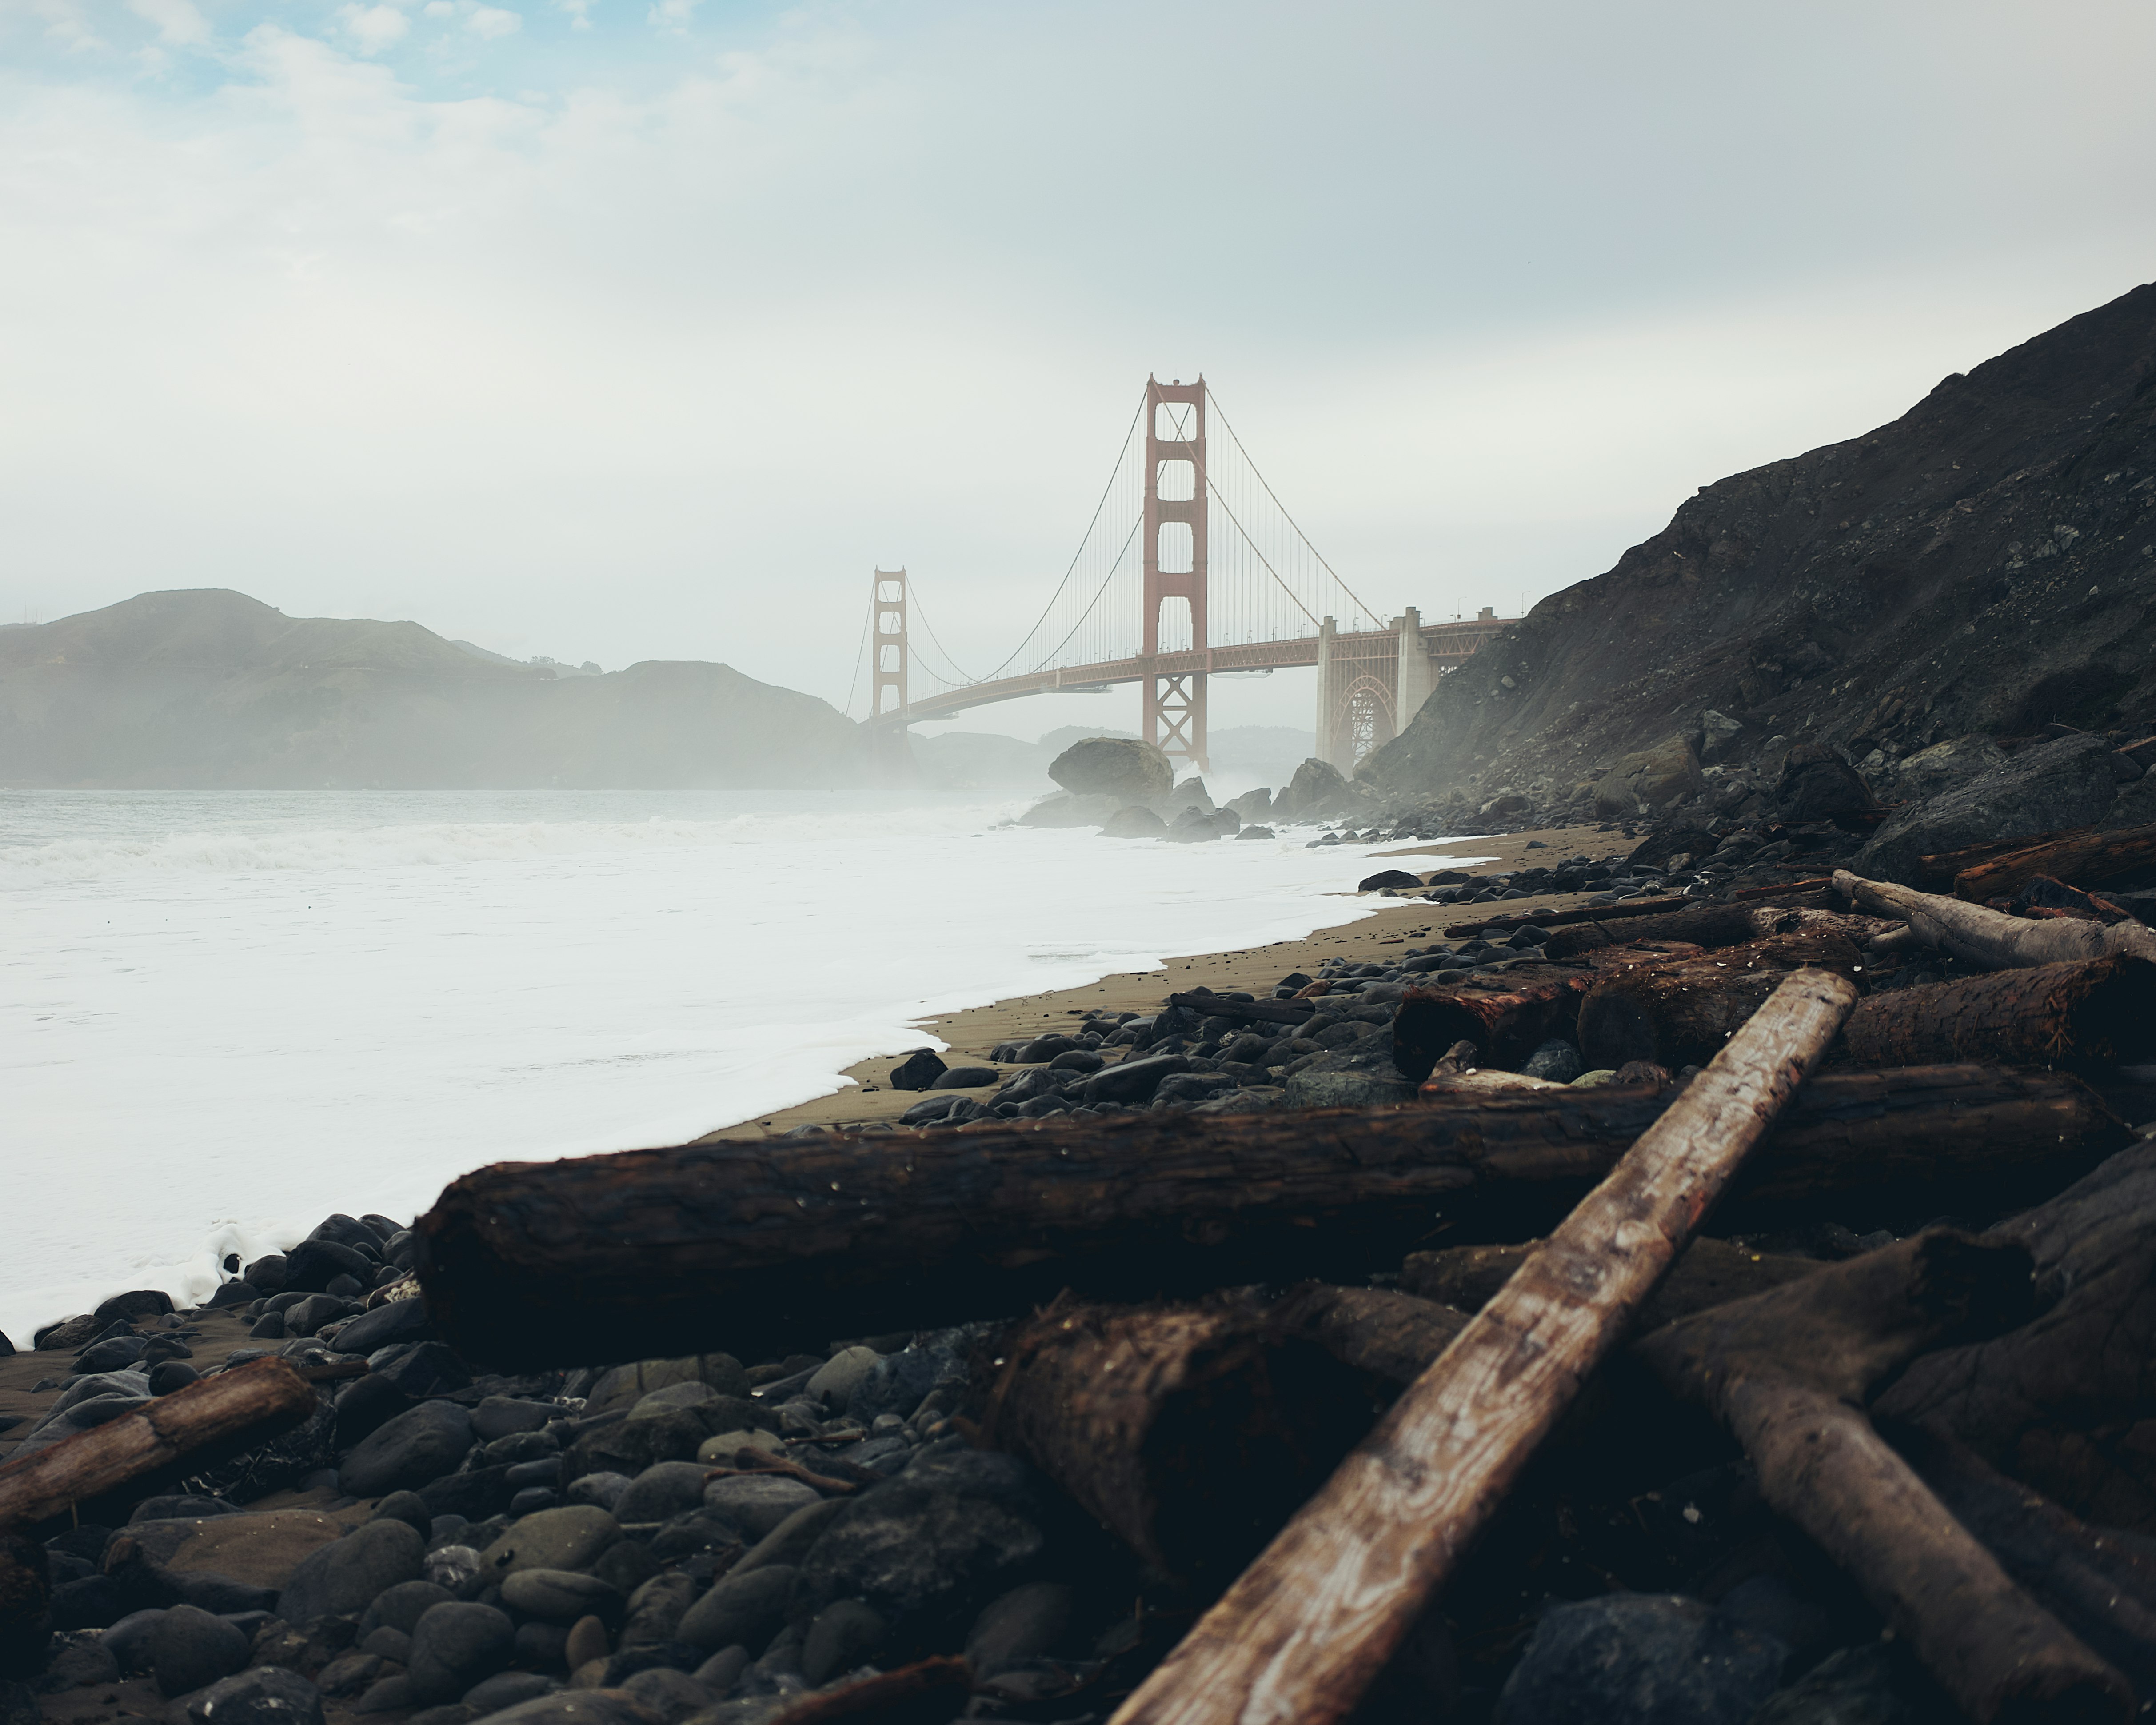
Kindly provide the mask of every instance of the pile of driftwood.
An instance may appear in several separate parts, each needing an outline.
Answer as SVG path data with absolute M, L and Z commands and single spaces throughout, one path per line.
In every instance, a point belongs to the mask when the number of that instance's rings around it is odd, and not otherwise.
M 469 1361 L 506 1371 L 612 1359 L 628 1332 L 653 1354 L 821 1347 L 831 1336 L 1024 1312 L 981 1355 L 967 1417 L 975 1440 L 1027 1456 L 1132 1549 L 1169 1573 L 1218 1574 L 1218 1598 L 1115 1716 L 1118 1721 L 1335 1720 L 1351 1713 L 1560 1427 L 1619 1388 L 1704 1408 L 1743 1447 L 1766 1500 L 1838 1564 L 1973 1719 L 2126 1720 L 2156 1687 L 2156 1563 L 2105 1527 L 2156 1532 L 2156 1450 L 2148 1377 L 2156 1324 L 2156 1156 L 2104 1099 L 2122 1070 L 2156 1058 L 2156 932 L 2064 887 L 2058 914 L 2032 915 L 1844 875 L 1809 897 L 1571 920 L 1529 965 L 1408 995 L 1394 1023 L 1394 1064 L 1423 1085 L 1417 1102 L 1374 1110 L 977 1122 L 957 1129 L 706 1145 L 481 1170 L 454 1183 L 422 1224 L 421 1278 L 434 1318 Z M 1832 1264 L 1694 1237 L 1859 1215 L 1893 1223 L 1896 1243 Z M 1584 1089 L 1524 1078 L 1509 1065 L 1558 1033 L 1621 1079 Z M 1974 975 L 1866 993 L 1881 956 L 1914 943 L 1952 955 Z M 305 1388 L 268 1361 L 199 1388 L 260 1383 L 264 1418 L 288 1419 Z M 88 1434 L 158 1465 L 183 1434 Z M 84 1491 L 57 1476 L 20 1483 L 45 1506 Z M 1382 1418 L 1354 1418 L 1370 1384 L 1391 1385 Z M 1998 858 L 1958 872 L 1995 887 Z M 1906 1227 L 1948 1213 L 1973 1225 Z

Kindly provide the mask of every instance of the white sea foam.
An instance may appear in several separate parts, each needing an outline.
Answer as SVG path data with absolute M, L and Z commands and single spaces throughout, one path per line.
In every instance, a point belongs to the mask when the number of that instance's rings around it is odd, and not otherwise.
M 906 806 L 869 795 L 375 793 L 238 796 L 0 793 L 1 1213 L 9 1219 L 0 1329 L 14 1336 L 127 1285 L 199 1299 L 215 1285 L 218 1259 L 289 1245 L 331 1209 L 415 1214 L 456 1174 L 492 1160 L 541 1158 L 675 1141 L 834 1090 L 855 1061 L 922 1044 L 923 1016 L 1155 965 L 1165 956 L 1286 939 L 1383 905 L 1340 898 L 1365 852 L 1287 839 L 1183 847 L 1000 826 L 1019 802 L 956 796 Z

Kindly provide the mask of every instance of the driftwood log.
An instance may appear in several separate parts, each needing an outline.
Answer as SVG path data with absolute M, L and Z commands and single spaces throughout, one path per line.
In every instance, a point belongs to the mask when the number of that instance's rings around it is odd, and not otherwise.
M 1979 1540 L 2015 1580 L 2099 1655 L 2122 1670 L 2142 1695 L 2156 1695 L 2156 1541 L 2085 1522 L 2025 1485 L 2000 1475 L 1967 1448 L 1936 1433 L 1888 1424 L 1881 1431 L 1964 1528 Z
M 1928 873 L 1950 873 L 1956 897 L 1980 904 L 1989 898 L 2012 894 L 2040 875 L 2048 875 L 2082 886 L 2110 881 L 2156 863 L 2156 824 L 2107 832 L 2085 829 L 2046 837 L 2045 840 L 1951 866 L 1958 858 L 1927 857 L 1919 860 Z
M 1408 1292 L 1312 1283 L 1293 1290 L 1273 1308 L 1273 1318 L 1286 1333 L 1315 1341 L 1342 1363 L 1394 1384 L 1411 1383 L 1466 1327 L 1471 1315 Z
M 1544 1233 L 1671 1105 L 1666 1089 L 1616 1086 L 1429 1101 L 1390 1108 L 1210 1115 L 1148 1113 L 1092 1121 L 997 1121 L 906 1135 L 837 1133 L 798 1140 L 694 1145 L 538 1164 L 500 1163 L 459 1177 L 419 1223 L 420 1277 L 435 1321 L 463 1357 L 493 1369 L 527 1370 L 618 1358 L 625 1333 L 655 1357 L 698 1353 L 716 1341 L 773 1357 L 857 1331 L 865 1308 L 896 1327 L 932 1327 L 1043 1305 L 1067 1286 L 1081 1298 L 1136 1302 L 1264 1282 L 1354 1281 L 1438 1240 L 1520 1239 Z M 2128 1141 L 2128 1130 L 2083 1084 L 2061 1075 L 1951 1066 L 1821 1076 L 1777 1126 L 1731 1196 L 1729 1220 L 1938 1213 L 1943 1195 L 1981 1191 L 2003 1209 L 2045 1197 Z
M 1314 1341 L 1294 1336 L 1254 1296 L 1189 1305 L 1127 1309 L 1062 1301 L 1004 1331 L 976 1366 L 977 1443 L 1021 1455 L 1057 1481 L 1081 1506 L 1138 1554 L 1173 1574 L 1231 1576 L 1315 1489 L 1367 1429 L 1373 1414 L 1362 1377 Z
M 1488 1064 L 1502 1068 L 1516 1065 L 1548 1038 L 1571 1033 L 1581 999 L 1594 981 L 1595 972 L 1585 966 L 1527 962 L 1512 965 L 1486 981 L 1437 983 L 1410 991 L 1400 1000 L 1393 1026 L 1394 1063 L 1404 1077 L 1419 1084 L 1447 1051 L 1461 1040 L 1474 1043 Z
M 1378 1427 L 1113 1717 L 1116 1725 L 1274 1719 L 1319 1725 L 1350 1714 L 1599 1362 L 1619 1342 L 1690 1233 L 1830 1043 L 1856 994 L 1853 984 L 1821 971 L 1794 973 L 1430 1367 L 1404 1392 Z
M 1872 996 L 1859 1002 L 1844 1030 L 1849 1052 L 1860 1063 L 1900 1065 L 1956 1060 L 1987 1060 L 2012 1063 L 2102 1067 L 2156 1058 L 2156 963 L 2123 953 L 2108 958 L 2016 968 Z
M 1908 926 L 1898 935 L 1881 937 L 1876 945 L 1919 945 L 1943 950 L 1982 969 L 1994 970 L 2097 959 L 2124 952 L 2156 961 L 2156 930 L 2135 921 L 2110 925 L 2071 919 L 2022 919 L 1957 899 L 1922 892 L 1891 883 L 1866 880 L 1845 870 L 1834 875 L 1836 889 L 1867 912 L 1902 919 Z
M 1953 1517 L 1861 1411 L 1873 1387 L 1920 1354 L 1974 1333 L 1997 1332 L 2027 1310 L 2030 1258 L 2021 1245 L 1938 1229 L 1828 1269 L 1774 1291 L 1705 1312 L 1645 1337 L 1636 1351 L 1670 1390 L 1706 1405 L 1732 1429 L 1756 1468 L 1763 1496 L 1840 1563 L 1974 1720 L 2125 1721 L 2135 1705 L 2128 1682 L 2015 1584 L 1990 1553 Z
M 1551 961 L 1594 955 L 1600 949 L 1659 941 L 1687 943 L 1707 950 L 1743 945 L 1779 935 L 1833 935 L 1860 945 L 1897 925 L 1892 922 L 1838 909 L 1752 903 L 1707 903 L 1611 929 L 1591 923 L 1558 930 L 1541 950 Z
M 1725 1240 L 1696 1237 L 1673 1263 L 1669 1274 L 1642 1310 L 1638 1327 L 1644 1333 L 1712 1307 L 1763 1292 L 1823 1269 L 1820 1260 L 1751 1250 Z M 1400 1290 L 1438 1307 L 1471 1313 L 1479 1310 L 1543 1243 L 1534 1241 L 1522 1244 L 1460 1247 L 1409 1254 L 1401 1269 Z
M 2039 1314 L 2025 1326 L 1994 1339 L 1925 1356 L 1878 1398 L 1877 1414 L 1952 1435 L 1988 1461 L 2084 1518 L 2147 1536 L 2156 1535 L 2156 1143 L 2142 1143 L 2117 1156 L 2053 1199 L 1995 1228 L 1994 1233 L 2025 1244 L 2035 1260 Z
M 243 1439 L 249 1446 L 306 1420 L 317 1404 L 314 1390 L 290 1363 L 274 1357 L 213 1375 L 104 1424 L 0 1465 L 0 1527 L 37 1526 L 190 1457 Z
M 1189 1305 L 1125 1308 L 1062 1301 L 1007 1329 L 978 1352 L 969 1398 L 977 1443 L 1023 1455 L 1135 1552 L 1174 1575 L 1225 1578 L 1239 1569 L 1319 1486 L 1377 1418 L 1372 1386 L 1412 1383 L 1466 1326 L 1468 1316 L 1406 1293 L 1306 1284 L 1268 1306 L 1252 1290 Z
M 1840 935 L 1775 935 L 1676 962 L 1630 963 L 1600 968 L 1579 1005 L 1576 1040 L 1589 1068 L 1615 1068 L 1631 1060 L 1651 1061 L 1671 1068 L 1706 1063 L 1793 971 L 1813 966 L 1852 981 L 1862 963 L 1857 949 Z

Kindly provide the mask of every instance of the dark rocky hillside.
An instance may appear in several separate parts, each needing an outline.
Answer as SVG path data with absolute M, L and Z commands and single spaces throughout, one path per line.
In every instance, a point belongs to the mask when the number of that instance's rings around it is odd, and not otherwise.
M 757 682 L 720 663 L 647 661 L 616 673 L 558 679 L 547 668 L 479 659 L 414 623 L 294 618 L 228 590 L 149 593 L 105 609 L 39 626 L 0 628 L 0 783 L 18 785 L 174 787 L 766 787 L 850 782 L 869 775 L 859 729 L 820 699 Z
M 1373 758 L 1361 775 L 1395 793 L 1484 806 L 1508 794 L 1541 811 L 1615 816 L 1697 794 L 1713 766 L 1774 768 L 1796 743 L 1820 744 L 1843 755 L 1892 798 L 1897 763 L 1948 739 L 2029 737 L 2055 723 L 2144 736 L 2156 729 L 2156 285 L 2144 286 L 1940 384 L 1905 415 L 1876 431 L 1703 487 L 1660 534 L 1626 552 L 1613 569 L 1548 598 L 1439 687 L 1402 735 Z

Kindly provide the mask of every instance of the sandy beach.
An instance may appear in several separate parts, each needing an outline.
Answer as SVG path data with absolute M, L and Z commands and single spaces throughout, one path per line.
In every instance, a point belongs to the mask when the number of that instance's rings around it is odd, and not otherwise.
M 1149 1013 L 1163 1005 L 1168 992 L 1202 987 L 1265 994 L 1289 971 L 1310 971 L 1327 957 L 1376 959 L 1388 945 L 1440 937 L 1445 924 L 1474 918 L 1474 911 L 1355 891 L 1356 881 L 1389 867 L 1420 874 L 1453 868 L 1470 874 L 1498 873 L 1583 852 L 1596 857 L 1623 854 L 1634 842 L 1591 825 L 1410 845 L 1342 860 L 1343 918 L 1301 939 L 1221 951 L 1170 955 L 1162 969 L 1114 974 L 1089 986 L 1014 996 L 921 1021 L 924 1047 L 933 1038 L 952 1053 L 985 1058 L 998 1043 L 1040 1034 L 1061 1019 L 1096 1009 Z M 798 1126 L 894 1120 L 921 1098 L 918 1092 L 891 1089 L 885 1080 L 906 1050 L 846 1068 L 852 1086 L 801 1105 L 714 1130 L 696 1142 L 773 1137 Z M 1586 903 L 1589 893 L 1545 894 L 1507 904 L 1506 913 L 1566 909 Z

